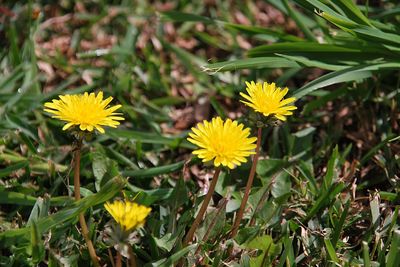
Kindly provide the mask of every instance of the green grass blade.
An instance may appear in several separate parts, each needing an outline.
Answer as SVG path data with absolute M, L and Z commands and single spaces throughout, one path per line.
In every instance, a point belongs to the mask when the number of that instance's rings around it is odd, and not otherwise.
M 343 24 L 348 26 L 349 27 L 354 27 L 358 25 L 357 23 L 346 17 L 340 14 L 329 7 L 330 6 L 325 5 L 323 1 L 315 0 L 304 0 L 313 6 L 312 10 L 309 11 L 313 12 L 317 12 L 323 16 L 326 15 L 330 15 L 328 16 L 335 19 L 335 21 L 339 21 Z M 297 0 L 295 1 L 299 3 L 304 2 L 305 1 Z
M 271 69 L 280 68 L 297 68 L 301 66 L 292 60 L 279 57 L 256 57 L 258 58 L 253 58 L 234 60 L 221 62 L 210 64 L 205 65 L 203 68 L 204 71 L 211 73 L 226 71 L 233 71 L 243 69 L 258 69 L 273 68 Z
M 108 129 L 106 134 L 114 138 L 126 138 L 132 140 L 139 141 L 143 143 L 156 144 L 160 144 L 169 146 L 174 147 L 182 147 L 192 149 L 196 147 L 191 144 L 182 137 L 168 137 L 162 136 L 158 134 L 146 132 L 141 132 L 132 130 L 112 129 Z
M 328 56 L 337 57 L 338 53 L 343 54 L 348 54 L 354 56 L 355 54 L 374 53 L 374 57 L 378 57 L 377 55 L 387 56 L 394 55 L 389 51 L 387 51 L 370 46 L 359 46 L 349 44 L 343 45 L 325 44 L 321 44 L 314 42 L 284 42 L 267 45 L 263 45 L 253 48 L 248 51 L 248 57 L 256 57 L 271 56 L 271 54 L 282 53 L 282 54 L 295 52 L 300 53 L 318 54 L 322 56 Z
M 175 11 L 170 11 L 166 12 L 162 12 L 160 17 L 163 21 L 186 22 L 201 22 L 207 24 L 217 24 L 225 27 L 228 29 L 234 29 L 239 31 L 243 33 L 252 34 L 263 34 L 271 36 L 287 41 L 299 41 L 304 40 L 296 36 L 284 33 L 283 31 L 272 30 L 264 27 L 252 26 L 226 22 L 219 20 L 213 19 L 203 16 Z
M 381 216 L 380 211 L 380 207 L 379 209 L 380 203 L 378 194 L 374 194 L 371 201 L 370 200 L 370 205 L 372 221 L 372 227 L 375 232 L 378 228 L 379 228 L 381 223 L 380 220 Z
M 335 182 L 334 179 L 336 175 L 336 168 L 338 164 L 339 160 L 339 153 L 338 148 L 336 145 L 335 147 L 328 162 L 326 173 L 326 174 L 323 180 L 323 190 L 328 190 L 329 187 Z
M 0 171 L 0 178 L 1 178 L 5 177 L 18 170 L 21 169 L 25 168 L 29 166 L 29 162 L 24 160 L 24 161 L 19 162 L 5 168 L 1 170 Z
M 300 42 L 305 40 L 303 39 L 293 35 L 287 34 L 283 31 L 273 30 L 263 27 L 243 25 L 241 24 L 228 23 L 224 23 L 225 27 L 228 29 L 232 29 L 237 30 L 243 33 L 253 35 L 258 35 L 260 34 L 268 36 L 274 37 L 280 40 L 294 42 Z
M 400 232 L 399 230 L 395 230 L 393 235 L 392 238 L 390 249 L 387 255 L 387 260 L 386 267 L 395 267 L 400 266 L 400 259 L 399 255 L 400 251 Z
M 45 252 L 44 243 L 41 239 L 41 233 L 35 221 L 32 221 L 31 232 L 31 240 L 30 247 L 32 258 L 33 263 L 37 264 L 41 262 L 45 256 Z
M 29 150 L 30 151 L 34 154 L 37 154 L 37 150 L 31 139 L 23 132 L 19 133 L 19 135 L 22 140 L 27 146 Z
M 25 206 L 32 206 L 36 204 L 37 198 L 17 192 L 12 192 L 6 191 L 5 192 L 3 188 L 0 192 L 0 203 L 3 204 L 11 204 Z
M 277 265 L 278 267 L 289 266 L 295 266 L 295 261 L 292 243 L 293 242 L 293 238 L 288 236 L 285 236 L 284 241 L 284 250 L 279 260 L 279 264 Z M 285 264 L 286 262 L 286 266 Z
M 303 221 L 306 222 L 312 218 L 315 214 L 323 208 L 339 193 L 344 189 L 346 188 L 346 185 L 342 183 L 337 183 L 339 184 L 334 184 L 330 186 L 328 190 L 323 190 L 320 196 L 315 201 L 313 205 L 307 213 L 307 215 L 304 219 Z
M 369 254 L 369 247 L 367 242 L 366 241 L 362 241 L 363 256 L 364 266 L 365 267 L 371 267 L 371 262 Z
M 339 5 L 345 13 L 347 17 L 356 22 L 371 26 L 372 26 L 371 22 L 369 20 L 361 11 L 357 6 L 352 0 L 339 0 L 334 2 Z
M 315 34 L 313 34 L 303 22 L 301 18 L 298 14 L 299 13 L 295 11 L 288 2 L 287 0 L 282 0 L 283 3 L 286 9 L 288 14 L 296 23 L 296 24 L 301 30 L 307 38 L 308 40 L 313 41 L 317 41 Z
M 339 264 L 340 262 L 336 254 L 336 252 L 330 240 L 326 238 L 324 240 L 325 246 L 327 250 L 330 260 L 332 260 L 334 263 Z
M 133 179 L 144 178 L 148 178 L 153 177 L 159 175 L 166 174 L 180 170 L 181 170 L 184 165 L 186 161 L 181 161 L 179 162 L 167 165 L 150 168 L 137 170 L 126 170 L 121 173 L 125 176 L 129 176 L 135 178 Z
M 347 65 L 343 64 L 335 64 L 327 62 L 324 62 L 322 58 L 316 60 L 303 56 L 293 56 L 276 53 L 276 55 L 287 59 L 293 62 L 293 61 L 297 62 L 302 66 L 309 67 L 322 68 L 320 69 L 330 70 L 334 71 L 341 70 L 348 67 Z
M 31 206 L 35 205 L 39 198 L 38 198 L 18 192 L 8 191 L 3 190 L 5 189 L 0 189 L 0 204 L 20 205 L 23 206 Z M 73 201 L 74 200 L 70 197 L 66 196 L 61 196 L 57 197 L 52 197 L 49 199 L 51 207 L 52 206 L 63 206 L 70 205 Z
M 316 90 L 327 86 L 344 82 L 355 81 L 364 79 L 372 76 L 374 71 L 386 69 L 396 69 L 400 68 L 400 63 L 381 63 L 383 64 L 368 65 L 364 65 L 353 67 L 348 68 L 330 73 L 322 76 L 312 81 L 296 91 L 293 96 L 297 98 L 300 98 L 311 93 Z
M 373 156 L 383 147 L 389 143 L 398 136 L 393 135 L 391 134 L 379 143 L 372 148 L 364 155 L 360 161 L 360 165 L 362 165 L 366 164 L 369 159 Z
M 343 233 L 343 227 L 349 210 L 351 202 L 352 201 L 348 200 L 345 205 L 341 214 L 340 218 L 338 222 L 334 227 L 334 230 L 331 238 L 332 244 L 333 247 L 336 248 L 338 241 L 340 237 L 341 233 Z
M 366 27 L 361 27 L 353 29 L 351 30 L 353 31 L 359 34 L 357 35 L 364 38 L 362 39 L 365 39 L 369 41 L 378 42 L 383 42 L 389 44 L 393 44 L 398 46 L 400 43 L 400 35 L 396 33 L 387 33 L 375 28 L 368 27 L 364 26 Z
M 196 22 L 211 23 L 215 23 L 215 20 L 211 19 L 207 17 L 193 14 L 176 11 L 166 11 L 168 12 L 164 12 L 160 13 L 160 19 L 165 21 L 184 22 Z

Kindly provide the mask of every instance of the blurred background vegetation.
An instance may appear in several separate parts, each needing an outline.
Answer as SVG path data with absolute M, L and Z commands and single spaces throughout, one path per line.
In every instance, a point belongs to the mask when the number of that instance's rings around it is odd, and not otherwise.
M 92 239 L 103 264 L 110 264 L 107 226 L 110 219 L 102 207 L 104 201 L 123 194 L 153 208 L 145 227 L 131 238 L 139 266 L 170 266 L 183 257 L 187 265 L 225 266 L 400 266 L 400 238 L 398 213 L 400 160 L 399 126 L 400 74 L 400 5 L 398 1 L 304 0 L 227 1 L 219 0 L 196 1 L 51 1 L 1 1 L 0 10 L 0 266 L 81 266 L 91 262 L 77 225 L 79 212 L 86 211 Z M 224 172 L 217 186 L 217 192 L 205 220 L 196 235 L 200 249 L 195 245 L 182 248 L 181 241 L 208 186 L 211 170 L 190 155 L 193 146 L 185 140 L 188 130 L 198 122 L 217 115 L 249 123 L 247 110 L 239 101 L 239 93 L 250 80 L 274 82 L 290 89 L 289 94 L 298 98 L 296 113 L 285 123 L 264 131 L 262 152 L 252 193 L 238 237 L 234 241 L 226 238 L 246 182 L 249 165 Z M 93 135 L 84 148 L 82 162 L 82 192 L 86 199 L 74 205 L 72 198 L 71 151 L 72 137 L 61 130 L 62 123 L 49 118 L 43 111 L 42 104 L 62 94 L 99 90 L 115 98 L 114 103 L 121 103 L 126 121 L 117 129 L 108 129 L 104 135 Z M 227 255 L 227 247 L 234 247 L 232 256 Z

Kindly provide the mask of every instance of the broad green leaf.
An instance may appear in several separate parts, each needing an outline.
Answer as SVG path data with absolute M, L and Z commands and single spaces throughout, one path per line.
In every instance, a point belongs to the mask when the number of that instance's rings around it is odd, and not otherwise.
M 187 202 L 188 198 L 188 193 L 185 182 L 184 182 L 183 178 L 180 178 L 175 185 L 174 189 L 173 189 L 172 193 L 169 198 L 169 204 L 173 210 L 178 210 L 183 204 Z
M 261 220 L 266 226 L 269 226 L 279 222 L 280 218 L 280 214 L 282 209 L 282 206 L 277 203 L 278 202 L 273 199 L 271 199 L 266 202 L 261 207 L 254 215 L 255 216 Z
M 168 222 L 168 232 L 175 233 L 176 231 L 176 227 L 177 217 L 173 214 L 177 213 L 181 206 L 182 207 L 188 200 L 188 191 L 185 183 L 182 177 L 177 181 L 175 185 L 173 190 L 168 200 L 169 205 L 171 213 L 170 218 Z
M 271 263 L 271 259 L 270 261 L 271 256 L 274 257 L 278 250 L 277 246 L 273 243 L 273 238 L 269 235 L 264 235 L 255 238 L 249 242 L 241 246 L 248 249 L 254 249 L 261 250 L 262 252 L 259 256 L 250 258 L 250 266 L 254 267 L 258 267 L 269 266 Z
M 292 185 L 291 181 L 290 176 L 286 171 L 281 171 L 273 178 L 272 185 L 271 193 L 274 198 L 279 198 L 286 195 L 290 192 Z
M 116 177 L 110 181 L 97 193 L 73 203 L 72 205 L 44 218 L 37 220 L 37 226 L 40 233 L 46 232 L 52 228 L 62 224 L 70 220 L 75 220 L 79 214 L 91 207 L 103 203 L 111 198 L 122 190 L 126 183 L 125 179 L 121 177 Z M 27 238 L 32 228 L 28 226 L 23 228 L 10 230 L 0 233 L 0 246 L 3 247 L 11 246 L 18 243 Z
M 225 206 L 217 206 L 217 208 L 212 208 L 205 216 L 200 226 L 197 230 L 195 234 L 197 238 L 197 240 L 201 240 L 206 239 L 205 242 L 210 239 L 212 240 L 220 235 L 224 228 L 226 223 L 226 219 Z M 220 200 L 223 201 L 225 200 Z M 204 236 L 207 235 L 206 237 Z
M 93 174 L 95 177 L 95 185 L 96 191 L 99 191 L 102 185 L 111 179 L 119 174 L 118 168 L 118 164 L 116 162 L 105 156 L 100 147 L 98 147 L 96 152 L 92 152 L 93 161 L 92 166 Z
M 108 165 L 109 160 L 103 153 L 99 152 L 94 152 L 92 156 L 92 166 L 93 174 L 96 180 L 95 181 L 96 190 L 99 191 L 100 187 L 100 184 L 104 176 L 107 172 L 109 166 Z
M 144 205 L 148 206 L 153 204 L 153 203 L 168 199 L 171 195 L 173 190 L 172 188 L 162 188 L 147 190 L 140 188 L 129 183 L 128 183 L 127 187 L 135 194 L 134 196 L 137 201 Z
M 241 245 L 241 247 L 249 249 L 267 250 L 270 250 L 273 245 L 273 240 L 271 236 L 269 235 L 262 235 L 264 236 L 259 236 L 246 243 Z
M 158 247 L 164 249 L 169 252 L 171 251 L 174 246 L 176 242 L 176 238 L 172 238 L 171 236 L 173 235 L 170 233 L 168 233 L 163 236 L 164 237 L 158 238 L 154 237 L 154 239 Z
M 80 194 L 82 197 L 86 197 L 95 194 L 92 191 L 86 188 L 81 186 L 80 189 Z M 75 192 L 74 190 L 74 186 L 72 185 L 70 185 L 69 188 L 72 191 L 70 192 Z
M 256 173 L 262 177 L 268 180 L 272 178 L 270 177 L 276 173 L 276 172 L 280 171 L 285 167 L 287 166 L 287 161 L 286 161 L 282 159 L 270 158 L 272 159 L 262 159 L 258 161 L 257 166 Z
M 193 244 L 183 248 L 177 252 L 167 258 L 159 260 L 155 262 L 151 263 L 145 265 L 145 267 L 169 267 L 174 266 L 174 262 L 175 263 L 183 257 L 190 251 L 196 248 L 197 246 L 197 244 Z
M 236 237 L 235 238 L 236 242 L 240 245 L 253 239 L 257 236 L 260 230 L 260 226 L 256 226 L 252 227 L 244 227 L 240 228 L 238 233 Z
M 29 226 L 40 219 L 41 218 L 46 217 L 48 214 L 50 206 L 50 200 L 48 196 L 43 197 L 45 198 L 38 197 L 35 204 L 32 209 L 31 213 L 27 222 L 26 226 Z

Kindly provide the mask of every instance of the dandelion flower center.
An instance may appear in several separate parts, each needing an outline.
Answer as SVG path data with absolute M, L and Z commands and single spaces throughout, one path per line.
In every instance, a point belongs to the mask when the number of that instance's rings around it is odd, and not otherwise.
M 191 129 L 192 131 L 189 135 L 188 141 L 198 146 L 200 148 L 192 152 L 204 161 L 203 162 L 214 160 L 214 165 L 218 167 L 221 165 L 226 166 L 232 169 L 247 161 L 246 157 L 252 154 L 255 154 L 254 150 L 256 146 L 254 142 L 258 139 L 254 137 L 249 137 L 250 133 L 250 128 L 244 128 L 244 125 L 228 119 L 224 122 L 220 117 L 216 117 L 210 122 L 204 121 Z
M 292 105 L 287 105 L 297 100 L 293 97 L 283 99 L 288 92 L 288 88 L 281 89 L 280 87 L 276 87 L 275 83 L 268 84 L 267 82 L 262 83 L 252 81 L 252 83 L 246 82 L 247 87 L 246 90 L 248 95 L 241 93 L 239 94 L 248 101 L 241 100 L 243 103 L 252 108 L 257 112 L 261 113 L 265 116 L 274 116 L 278 119 L 284 121 L 285 121 L 287 116 L 294 114 L 290 111 L 297 109 L 298 108 Z
M 151 211 L 151 208 L 126 200 L 125 201 L 117 200 L 112 203 L 108 202 L 104 205 L 105 209 L 109 212 L 114 219 L 123 229 L 123 230 L 128 231 L 133 230 L 144 225 L 146 217 L 148 216 Z
M 58 100 L 53 100 L 44 104 L 46 111 L 54 115 L 51 117 L 64 121 L 68 123 L 62 129 L 66 130 L 75 125 L 79 125 L 79 128 L 83 131 L 92 131 L 96 129 L 101 133 L 105 132 L 102 126 L 116 127 L 120 124 L 119 120 L 124 120 L 120 113 L 113 112 L 122 107 L 119 105 L 108 107 L 113 98 L 109 97 L 103 100 L 103 92 L 99 92 L 97 96 L 93 93 L 88 94 L 86 91 L 84 94 L 70 95 L 60 95 Z

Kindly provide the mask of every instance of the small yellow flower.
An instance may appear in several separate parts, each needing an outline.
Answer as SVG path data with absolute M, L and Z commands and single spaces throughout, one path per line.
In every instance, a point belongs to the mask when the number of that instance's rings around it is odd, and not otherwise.
M 113 112 L 122 107 L 119 105 L 108 107 L 113 98 L 109 97 L 103 100 L 103 92 L 99 92 L 96 97 L 95 93 L 89 93 L 85 92 L 84 94 L 70 95 L 59 95 L 60 100 L 53 100 L 44 104 L 45 108 L 44 111 L 55 114 L 51 117 L 64 121 L 68 123 L 62 129 L 66 130 L 72 126 L 79 125 L 80 130 L 84 131 L 86 130 L 92 132 L 95 128 L 101 133 L 105 132 L 102 126 L 108 126 L 116 128 L 120 124 L 119 120 L 124 120 L 120 113 Z
M 297 100 L 293 97 L 283 99 L 288 92 L 288 88 L 281 89 L 280 87 L 276 87 L 275 83 L 268 84 L 267 82 L 262 83 L 252 81 L 252 83 L 246 82 L 247 88 L 246 88 L 248 95 L 241 92 L 240 95 L 248 101 L 240 101 L 252 108 L 257 112 L 261 113 L 265 116 L 274 115 L 277 119 L 285 121 L 287 116 L 294 114 L 290 111 L 298 108 L 292 105 L 287 105 Z
M 105 209 L 109 212 L 116 222 L 122 227 L 124 231 L 128 231 L 133 230 L 144 225 L 146 217 L 148 216 L 151 211 L 151 208 L 126 200 L 125 201 L 117 200 L 112 203 L 108 202 L 104 205 Z
M 192 133 L 189 133 L 189 137 L 187 140 L 201 148 L 192 152 L 204 161 L 203 162 L 214 160 L 214 165 L 218 167 L 219 165 L 227 166 L 232 169 L 247 161 L 246 157 L 252 154 L 255 154 L 254 150 L 256 146 L 254 142 L 258 139 L 254 137 L 248 137 L 250 134 L 250 129 L 248 128 L 243 129 L 244 125 L 228 119 L 224 122 L 220 117 L 215 117 L 211 122 L 205 121 L 202 123 L 198 123 L 197 126 L 192 128 Z

